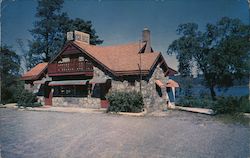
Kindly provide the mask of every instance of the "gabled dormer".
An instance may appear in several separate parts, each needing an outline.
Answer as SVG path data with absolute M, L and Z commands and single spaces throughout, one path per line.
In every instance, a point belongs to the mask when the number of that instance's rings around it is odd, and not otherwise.
M 67 34 L 68 42 L 63 49 L 48 65 L 48 75 L 51 76 L 59 76 L 76 75 L 80 75 L 93 76 L 93 64 L 88 60 L 87 59 L 82 52 L 73 45 L 71 41 L 79 41 L 88 44 L 90 43 L 85 40 L 89 40 L 89 35 L 78 31 L 73 31 L 75 32 L 70 32 Z

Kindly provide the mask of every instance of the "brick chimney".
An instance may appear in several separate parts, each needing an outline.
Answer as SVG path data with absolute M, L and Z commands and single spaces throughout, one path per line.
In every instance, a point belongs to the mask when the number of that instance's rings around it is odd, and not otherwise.
M 150 34 L 150 30 L 149 29 L 145 27 L 142 32 L 142 42 L 146 42 L 146 47 L 144 53 L 151 53 L 151 45 Z

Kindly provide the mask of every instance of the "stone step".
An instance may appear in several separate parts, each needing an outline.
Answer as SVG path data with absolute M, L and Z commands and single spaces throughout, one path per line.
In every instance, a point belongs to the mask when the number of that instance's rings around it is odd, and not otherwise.
M 214 115 L 214 111 L 211 109 L 200 108 L 188 107 L 175 106 L 175 110 L 176 109 L 185 111 L 198 113 L 210 115 Z

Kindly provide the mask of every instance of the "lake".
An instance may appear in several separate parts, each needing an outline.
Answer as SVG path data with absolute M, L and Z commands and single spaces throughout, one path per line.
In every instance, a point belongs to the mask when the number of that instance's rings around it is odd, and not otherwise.
M 227 89 L 223 88 L 216 88 L 215 91 L 217 96 L 244 96 L 249 95 L 249 90 L 248 86 L 233 86 L 235 87 L 231 87 Z M 191 88 L 192 95 L 199 96 L 202 94 L 210 94 L 210 93 L 209 89 L 202 86 L 195 86 Z M 183 93 L 183 89 L 178 91 L 178 88 L 177 91 L 177 95 L 182 95 Z

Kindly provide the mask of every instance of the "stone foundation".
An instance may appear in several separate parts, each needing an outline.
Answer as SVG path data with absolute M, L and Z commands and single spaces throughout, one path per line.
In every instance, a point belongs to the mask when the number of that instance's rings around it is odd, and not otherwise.
M 97 108 L 95 109 L 101 108 L 100 102 L 101 104 L 100 98 L 90 98 L 86 97 L 82 98 L 72 97 L 53 97 L 52 100 L 52 106 L 65 107 L 72 107 L 89 108 Z
M 28 84 L 24 84 L 24 89 L 32 93 L 37 93 L 39 91 L 41 84 L 34 84 L 36 85 Z

